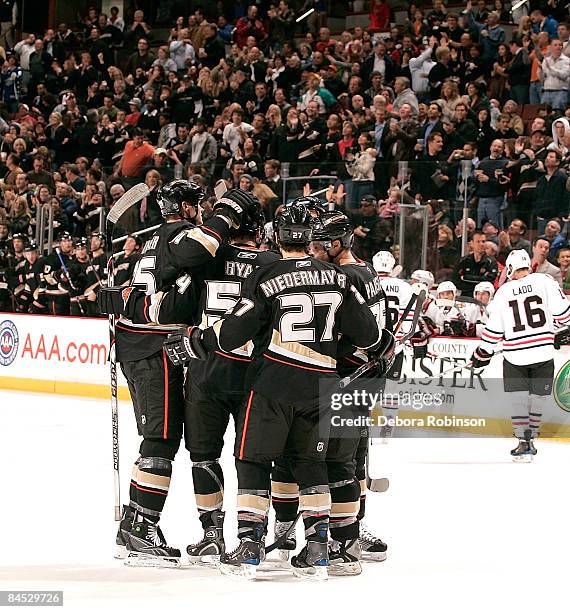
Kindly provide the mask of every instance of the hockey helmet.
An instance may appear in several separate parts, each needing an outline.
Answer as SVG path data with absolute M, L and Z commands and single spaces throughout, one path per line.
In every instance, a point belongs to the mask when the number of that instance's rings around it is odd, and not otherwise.
M 286 206 L 276 220 L 276 232 L 279 244 L 284 245 L 294 245 L 306 247 L 313 240 L 313 219 L 307 204 L 300 202 L 292 202 Z
M 508 256 L 505 263 L 506 275 L 508 279 L 511 279 L 516 271 L 518 270 L 531 268 L 531 260 L 529 254 L 524 249 L 519 249 L 517 250 L 513 250 Z
M 353 227 L 348 217 L 343 213 L 339 211 L 323 212 L 318 222 L 314 223 L 313 240 L 330 243 L 329 244 L 326 248 L 330 248 L 330 244 L 334 240 L 340 240 L 343 249 L 350 249 L 353 242 Z
M 378 252 L 374 255 L 372 260 L 373 266 L 375 270 L 378 274 L 390 274 L 395 266 L 395 259 L 389 251 L 384 250 Z
M 307 196 L 302 196 L 295 199 L 290 204 L 300 203 L 306 206 L 312 215 L 313 216 L 320 216 L 328 211 L 327 207 L 318 197 L 309 195 Z
M 89 237 L 90 239 L 94 238 L 98 238 L 100 241 L 100 246 L 102 249 L 105 245 L 106 241 L 106 237 L 104 233 L 97 231 L 95 231 L 91 233 Z
M 182 205 L 184 202 L 198 207 L 205 197 L 205 193 L 202 187 L 195 183 L 184 179 L 177 179 L 159 188 L 157 194 L 157 200 L 163 217 L 182 214 Z
M 25 246 L 23 250 L 24 253 L 38 251 L 38 247 L 36 242 L 34 240 L 30 240 Z
M 444 281 L 440 283 L 439 284 L 437 288 L 437 295 L 439 296 L 441 293 L 446 292 L 452 292 L 454 297 L 455 298 L 457 294 L 457 289 L 455 285 L 452 281 Z
M 57 238 L 58 242 L 60 242 L 64 240 L 72 240 L 72 236 L 70 232 L 66 231 L 63 231 L 59 233 Z
M 75 247 L 78 248 L 89 248 L 89 242 L 87 238 L 83 237 L 75 240 Z
M 493 298 L 495 291 L 493 284 L 488 281 L 482 281 L 475 286 L 474 291 L 474 295 L 481 292 L 488 292 L 490 296 L 490 298 Z
M 431 272 L 426 270 L 419 269 L 412 272 L 411 279 L 414 281 L 419 282 L 426 286 L 428 291 L 432 288 L 435 282 L 435 278 Z

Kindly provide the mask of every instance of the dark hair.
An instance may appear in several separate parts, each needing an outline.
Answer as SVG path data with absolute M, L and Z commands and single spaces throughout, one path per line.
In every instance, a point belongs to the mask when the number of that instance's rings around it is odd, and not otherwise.
M 469 239 L 471 241 L 478 235 L 485 237 L 486 240 L 486 236 L 485 234 L 482 230 L 478 229 L 475 229 L 471 234 Z
M 537 243 L 539 240 L 543 240 L 549 242 L 545 235 L 539 235 L 541 236 L 537 236 L 532 239 L 532 247 L 534 247 Z

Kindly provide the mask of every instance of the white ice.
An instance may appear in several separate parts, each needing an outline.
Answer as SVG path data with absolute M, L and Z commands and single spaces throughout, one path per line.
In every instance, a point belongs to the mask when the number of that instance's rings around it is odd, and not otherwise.
M 66 610 L 152 610 L 158 612 L 237 609 L 262 610 L 360 610 L 461 612 L 475 610 L 501 611 L 515 607 L 556 611 L 567 607 L 567 561 L 570 548 L 568 475 L 570 445 L 540 440 L 538 456 L 533 464 L 512 464 L 509 455 L 513 440 L 392 440 L 385 448 L 386 470 L 392 485 L 386 494 L 368 494 L 368 522 L 389 545 L 389 558 L 383 563 L 367 563 L 361 576 L 332 578 L 325 584 L 300 583 L 286 573 L 268 574 L 253 584 L 221 576 L 214 570 L 198 568 L 171 570 L 128 568 L 112 558 L 114 537 L 110 407 L 106 401 L 0 391 L 1 422 L 0 437 L 1 484 L 0 589 L 63 590 Z M 190 462 L 183 449 L 175 462 L 172 488 L 161 524 L 170 543 L 183 549 L 201 534 L 192 496 Z M 131 463 L 139 448 L 129 403 L 120 408 L 121 475 L 125 502 Z M 229 441 L 223 459 L 226 470 L 227 537 L 235 534 L 235 481 Z

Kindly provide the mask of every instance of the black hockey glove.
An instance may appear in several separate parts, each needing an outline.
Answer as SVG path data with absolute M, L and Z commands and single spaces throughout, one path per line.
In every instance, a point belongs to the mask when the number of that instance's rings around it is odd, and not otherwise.
M 371 358 L 377 362 L 377 366 L 375 370 L 376 376 L 381 377 L 386 375 L 393 366 L 395 358 L 395 352 L 396 344 L 394 336 L 391 332 L 382 328 L 380 340 L 372 347 L 367 350 Z
M 134 287 L 101 287 L 97 296 L 97 300 L 101 313 L 108 315 L 123 316 L 133 320 L 137 298 L 144 296 L 144 292 Z
M 493 356 L 493 353 L 489 353 L 481 348 L 479 346 L 474 352 L 472 356 L 472 370 L 481 370 L 485 368 L 490 362 Z
M 416 359 L 427 357 L 428 351 L 428 343 L 429 339 L 433 334 L 433 329 L 428 322 L 420 318 L 418 322 L 419 331 L 414 334 L 411 339 L 411 343 L 413 350 L 413 358 Z
M 187 363 L 192 359 L 206 360 L 208 357 L 208 352 L 202 341 L 203 332 L 199 327 L 191 326 L 180 331 L 169 334 L 164 343 L 164 348 L 167 355 L 172 364 L 177 366 Z
M 570 328 L 566 328 L 560 330 L 555 333 L 554 338 L 554 349 L 559 350 L 562 346 L 570 344 Z
M 228 191 L 214 204 L 213 209 L 215 213 L 220 213 L 228 217 L 231 221 L 234 228 L 238 228 L 243 225 L 245 220 L 256 211 L 260 210 L 260 204 L 258 199 L 249 192 L 239 189 L 232 189 Z

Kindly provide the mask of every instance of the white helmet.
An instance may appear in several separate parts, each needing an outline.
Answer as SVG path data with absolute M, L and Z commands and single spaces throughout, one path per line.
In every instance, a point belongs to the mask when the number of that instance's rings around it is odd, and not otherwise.
M 491 300 L 493 298 L 495 291 L 495 289 L 492 283 L 488 281 L 482 281 L 475 286 L 474 291 L 474 295 L 479 292 L 488 292 L 490 296 Z
M 435 279 L 433 275 L 430 271 L 418 269 L 412 273 L 411 278 L 413 280 L 421 283 L 426 286 L 428 291 L 432 288 L 435 282 Z
M 455 285 L 452 281 L 444 281 L 440 283 L 439 284 L 437 288 L 437 295 L 439 296 L 440 293 L 449 291 L 453 292 L 454 298 L 456 297 L 457 293 L 457 289 Z
M 395 259 L 392 254 L 388 251 L 383 250 L 376 253 L 373 257 L 372 261 L 374 269 L 377 273 L 381 273 L 390 274 L 395 266 Z
M 517 270 L 524 269 L 531 269 L 531 260 L 529 255 L 526 250 L 519 249 L 511 251 L 506 260 L 505 266 L 506 270 L 506 275 L 508 279 L 511 279 L 513 275 Z

